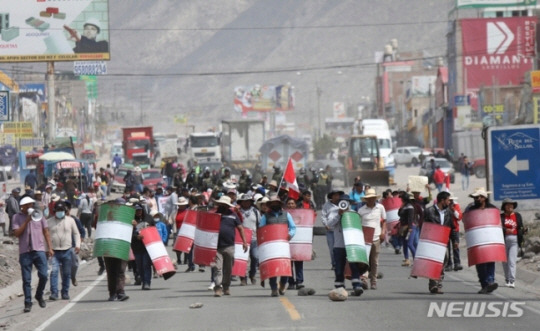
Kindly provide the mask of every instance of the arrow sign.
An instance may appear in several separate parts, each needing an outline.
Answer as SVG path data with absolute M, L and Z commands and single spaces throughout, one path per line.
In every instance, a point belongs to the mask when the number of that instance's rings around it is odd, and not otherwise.
M 529 160 L 517 160 L 517 155 L 515 155 L 505 166 L 505 168 L 511 172 L 516 176 L 518 175 L 518 171 L 528 171 L 529 169 Z

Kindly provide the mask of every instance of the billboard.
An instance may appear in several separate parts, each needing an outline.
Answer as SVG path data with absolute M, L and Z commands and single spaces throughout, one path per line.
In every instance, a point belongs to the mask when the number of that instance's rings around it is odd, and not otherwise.
M 464 85 L 471 98 L 471 103 L 474 108 L 477 104 L 477 91 L 482 86 L 505 85 L 519 85 L 523 79 L 526 72 L 532 69 L 535 53 L 535 33 L 536 17 L 512 17 L 508 18 L 470 19 L 461 19 L 463 47 L 463 55 Z
M 411 82 L 409 92 L 409 97 L 426 97 L 434 95 L 435 91 L 435 84 L 437 77 L 435 76 L 411 76 Z
M 16 0 L 0 0 L 0 62 L 24 62 L 63 61 L 110 60 L 108 0 Z
M 536 5 L 537 0 L 456 0 L 456 8 L 471 8 L 490 7 L 513 6 L 527 6 Z
M 294 97 L 293 88 L 290 84 L 278 85 L 263 85 L 256 84 L 252 86 L 237 86 L 234 90 L 234 111 L 244 114 L 251 111 L 267 112 L 272 110 L 283 111 L 294 110 Z

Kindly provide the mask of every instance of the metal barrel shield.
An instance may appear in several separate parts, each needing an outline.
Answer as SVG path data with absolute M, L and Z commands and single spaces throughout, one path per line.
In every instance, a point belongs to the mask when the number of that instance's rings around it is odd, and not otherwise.
M 468 266 L 491 262 L 507 262 L 504 237 L 500 220 L 499 210 L 495 208 L 482 209 L 474 210 L 464 213 L 463 221 L 465 228 L 465 237 L 467 246 L 468 262 Z
M 287 211 L 292 217 L 296 226 L 296 234 L 290 241 L 290 245 L 291 259 L 294 261 L 310 261 L 312 258 L 313 227 L 315 220 L 315 214 L 313 210 L 309 209 L 292 209 Z
M 259 267 L 261 280 L 279 276 L 291 276 L 292 274 L 290 254 L 290 249 L 288 239 L 288 224 L 271 224 L 259 228 L 257 232 L 257 236 L 259 259 Z
M 422 226 L 413 266 L 411 272 L 411 276 L 422 277 L 433 279 L 440 279 L 444 264 L 445 257 L 451 229 L 449 227 L 433 223 L 424 222 Z
M 192 210 L 187 210 L 186 214 L 180 229 L 178 230 L 178 234 L 174 245 L 173 250 L 188 253 L 190 252 L 193 245 L 196 229 L 197 223 L 197 219 L 199 212 Z
M 244 277 L 246 276 L 248 260 L 249 258 L 250 246 L 252 235 L 252 230 L 250 229 L 244 228 L 244 234 L 246 242 L 248 245 L 248 249 L 245 253 L 243 250 L 243 244 L 238 227 L 235 232 L 235 243 L 234 262 L 232 271 L 232 275 Z
M 95 235 L 95 242 L 93 252 L 94 257 L 112 257 L 127 261 L 129 260 L 131 238 L 133 229 L 132 224 L 135 214 L 135 210 L 133 207 L 110 202 L 102 204 L 99 209 L 99 215 Z
M 382 200 L 381 204 L 385 207 L 387 217 L 386 222 L 387 230 L 390 235 L 397 235 L 398 230 L 397 226 L 399 222 L 399 218 L 398 211 L 401 206 L 402 202 L 399 197 L 393 197 L 387 198 Z
M 141 236 L 143 236 L 142 240 L 145 246 L 155 268 L 158 275 L 162 275 L 165 280 L 173 276 L 176 272 L 173 265 L 172 261 L 169 256 L 161 238 L 155 226 L 151 226 L 145 228 L 140 231 Z
M 355 212 L 344 212 L 341 218 L 341 224 L 343 229 L 343 233 L 347 257 L 348 262 L 356 262 L 368 264 L 368 257 L 365 243 L 364 234 L 362 229 L 361 218 L 359 214 Z
M 197 218 L 197 225 L 195 233 L 194 242 L 193 263 L 201 265 L 209 265 L 214 262 L 217 252 L 217 248 L 221 219 L 221 215 L 216 213 L 205 212 L 201 212 Z

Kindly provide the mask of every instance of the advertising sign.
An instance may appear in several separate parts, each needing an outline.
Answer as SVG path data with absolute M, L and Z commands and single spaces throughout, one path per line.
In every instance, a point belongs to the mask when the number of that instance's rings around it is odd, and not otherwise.
M 436 76 L 411 76 L 410 94 L 408 94 L 412 97 L 426 97 L 434 94 L 435 88 Z
M 234 90 L 234 107 L 235 111 L 244 114 L 251 111 L 256 111 L 265 112 L 274 110 L 281 111 L 294 110 L 294 95 L 292 86 L 289 84 L 272 86 L 268 85 L 262 86 L 257 84 L 252 86 L 237 86 Z
M 9 107 L 9 92 L 7 91 L 0 91 L 0 121 L 9 121 L 9 112 L 10 114 Z
M 511 17 L 509 18 L 469 19 L 461 19 L 463 47 L 463 67 L 466 74 L 464 78 L 465 87 L 468 92 L 477 91 L 481 86 L 506 85 L 519 85 L 523 79 L 525 73 L 532 69 L 535 50 L 535 33 L 536 17 Z M 470 101 L 473 106 L 477 105 L 477 100 Z M 476 93 L 472 95 L 472 99 L 477 99 Z
M 513 6 L 527 6 L 536 5 L 537 0 L 456 0 L 456 8 L 465 8 L 470 7 L 468 8 L 490 7 Z
M 539 93 L 540 91 L 540 71 L 538 70 L 534 70 L 536 71 L 531 71 L 530 76 L 531 74 L 531 84 L 532 92 L 535 93 Z
M 108 0 L 65 0 L 61 1 L 53 0 L 0 0 L 0 29 L 1 33 L 0 46 L 0 62 L 25 62 L 106 60 L 110 60 L 109 39 L 109 31 Z

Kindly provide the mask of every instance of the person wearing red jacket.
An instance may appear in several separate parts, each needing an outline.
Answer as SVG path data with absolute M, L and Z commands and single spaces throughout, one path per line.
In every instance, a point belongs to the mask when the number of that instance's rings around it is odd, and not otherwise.
M 460 258 L 459 241 L 459 222 L 462 221 L 463 215 L 460 206 L 456 201 L 458 198 L 452 195 L 450 197 L 450 203 L 448 209 L 452 216 L 452 220 L 454 224 L 454 231 L 457 233 L 453 236 L 451 236 L 449 241 L 447 245 L 448 253 L 448 257 L 447 263 L 445 267 L 445 271 L 452 271 L 450 270 L 458 271 L 463 269 Z
M 440 165 L 436 165 L 436 168 L 433 174 L 433 181 L 439 193 L 440 191 L 441 193 L 445 178 L 445 173 L 440 169 Z
M 188 210 L 188 201 L 185 197 L 181 196 L 175 204 L 178 208 L 175 219 L 176 230 L 176 234 L 177 234 L 181 227 Z M 182 264 L 182 260 L 181 258 L 182 252 L 178 251 L 176 251 L 177 261 L 177 265 L 178 265 Z M 187 255 L 188 254 L 184 253 L 184 259 L 187 263 Z M 178 236 L 175 236 L 175 241 L 177 237 Z M 188 267 L 189 270 L 192 267 Z M 173 245 L 174 247 L 174 242 Z

